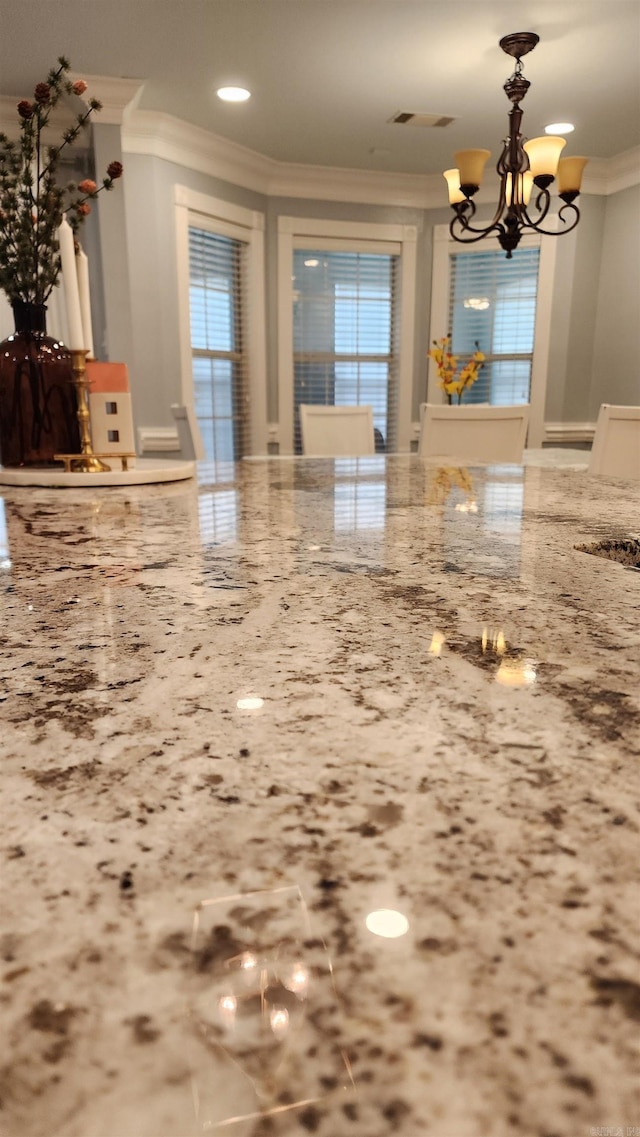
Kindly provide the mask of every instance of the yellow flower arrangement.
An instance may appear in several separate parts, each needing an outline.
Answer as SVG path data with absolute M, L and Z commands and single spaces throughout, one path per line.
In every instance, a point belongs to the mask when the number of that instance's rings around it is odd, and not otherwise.
M 457 395 L 458 403 L 461 403 L 463 393 L 465 389 L 470 388 L 477 379 L 485 360 L 485 355 L 479 349 L 479 344 L 475 343 L 476 351 L 470 360 L 465 363 L 457 375 L 459 357 L 451 353 L 451 334 L 433 341 L 433 346 L 427 356 L 435 361 L 438 370 L 439 385 L 446 395 L 448 403 L 452 404 L 452 396 Z

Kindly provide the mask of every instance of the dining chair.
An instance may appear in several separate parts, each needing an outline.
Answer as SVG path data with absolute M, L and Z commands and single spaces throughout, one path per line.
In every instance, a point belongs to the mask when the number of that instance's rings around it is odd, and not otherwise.
M 420 430 L 418 454 L 426 458 L 451 457 L 469 461 L 504 463 L 521 463 L 529 418 L 529 405 L 507 406 L 495 406 L 472 404 L 455 405 L 422 403 L 420 409 Z
M 193 408 L 185 405 L 171 404 L 172 413 L 175 420 L 181 454 L 180 455 L 181 460 L 190 461 L 199 461 L 205 459 L 205 451 L 199 426 Z
M 600 408 L 588 468 L 588 474 L 640 480 L 640 406 L 625 406 L 602 404 Z
M 375 455 L 375 448 L 372 406 L 367 405 L 345 406 L 332 406 L 300 404 L 299 408 L 302 448 L 303 455 L 318 457 L 354 457 Z

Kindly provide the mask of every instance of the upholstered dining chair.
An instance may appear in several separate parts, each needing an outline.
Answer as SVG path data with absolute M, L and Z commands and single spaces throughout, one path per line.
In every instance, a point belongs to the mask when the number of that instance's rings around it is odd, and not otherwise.
M 448 457 L 469 461 L 504 463 L 521 463 L 528 424 L 529 405 L 508 406 L 429 404 L 425 403 L 420 406 L 420 432 L 418 453 L 422 457 L 429 458 Z
M 299 408 L 302 446 L 302 455 L 320 457 L 354 457 L 374 455 L 375 449 L 372 407 L 367 405 L 347 406 L 329 406 L 300 404 Z
M 588 468 L 588 473 L 636 480 L 640 480 L 640 406 L 622 406 L 602 404 L 600 408 Z

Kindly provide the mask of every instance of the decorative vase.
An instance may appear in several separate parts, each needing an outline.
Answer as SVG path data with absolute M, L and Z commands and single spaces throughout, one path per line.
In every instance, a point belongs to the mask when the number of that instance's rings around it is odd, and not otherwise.
M 5 467 L 50 467 L 59 465 L 54 460 L 55 453 L 80 453 L 80 446 L 76 395 L 72 383 L 73 375 L 70 351 L 46 334 L 46 305 L 12 301 L 16 332 L 0 343 L 0 462 Z

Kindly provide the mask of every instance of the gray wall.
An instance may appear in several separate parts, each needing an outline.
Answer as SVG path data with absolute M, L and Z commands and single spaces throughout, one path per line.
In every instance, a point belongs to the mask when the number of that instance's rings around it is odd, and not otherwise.
M 132 324 L 132 347 L 129 359 L 136 426 L 173 426 L 169 405 L 180 398 L 180 372 L 174 208 L 174 185 L 179 184 L 265 214 L 268 421 L 277 421 L 277 224 L 279 215 L 415 225 L 418 231 L 417 281 L 413 415 L 417 419 L 419 402 L 425 398 L 434 226 L 450 221 L 450 209 L 425 210 L 306 199 L 271 198 L 154 157 L 126 155 L 122 186 L 128 248 L 128 271 L 118 272 L 118 289 L 104 287 L 108 356 L 115 359 L 111 345 L 127 336 L 109 334 L 110 313 L 121 331 L 123 306 L 128 303 Z M 558 239 L 546 419 L 552 422 L 594 422 L 600 402 L 640 403 L 637 360 L 640 356 L 640 186 L 614 195 L 580 198 L 582 218 L 576 232 Z M 101 223 L 100 236 L 106 268 L 104 245 L 110 229 Z
M 634 186 L 606 199 L 606 206 L 595 318 L 592 375 L 589 404 L 591 417 L 594 421 L 601 402 L 625 405 L 640 405 L 640 186 Z
M 180 401 L 181 391 L 174 188 L 175 184 L 255 210 L 266 212 L 266 197 L 157 158 L 138 155 L 126 155 L 124 181 L 129 251 L 130 302 L 134 333 L 133 357 L 130 366 L 135 426 L 174 426 L 169 405 Z

